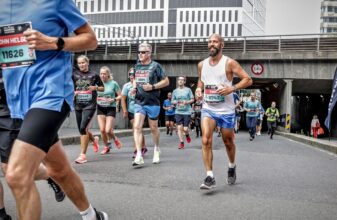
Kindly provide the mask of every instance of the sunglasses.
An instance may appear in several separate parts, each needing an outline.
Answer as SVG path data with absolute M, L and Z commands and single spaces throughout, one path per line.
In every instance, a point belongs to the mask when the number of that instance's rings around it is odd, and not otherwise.
M 149 51 L 138 51 L 139 54 L 145 54 L 151 52 Z

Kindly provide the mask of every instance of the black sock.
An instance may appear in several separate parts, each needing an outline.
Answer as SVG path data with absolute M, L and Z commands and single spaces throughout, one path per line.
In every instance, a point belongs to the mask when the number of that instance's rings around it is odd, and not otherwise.
M 1 209 L 0 210 L 0 217 L 5 217 L 7 214 L 5 208 L 5 207 Z

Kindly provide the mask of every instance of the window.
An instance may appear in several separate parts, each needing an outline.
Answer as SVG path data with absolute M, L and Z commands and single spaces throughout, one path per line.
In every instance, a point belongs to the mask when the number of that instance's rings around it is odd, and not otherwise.
M 160 0 L 160 8 L 164 8 L 164 0 Z
M 228 21 L 231 22 L 232 11 L 230 9 L 229 11 L 229 16 Z
M 233 21 L 238 22 L 238 10 L 235 10 L 235 20 Z
M 222 36 L 222 24 L 219 24 L 219 29 L 218 33 Z
M 182 36 L 185 37 L 186 29 L 185 24 L 183 24 L 182 27 Z
M 204 34 L 203 32 L 205 31 L 203 31 L 204 25 L 203 24 L 199 25 L 201 26 L 200 33 L 201 38 Z
M 89 12 L 94 12 L 94 1 L 91 1 L 91 11 Z
M 183 22 L 183 11 L 180 11 L 180 22 Z
M 132 4 L 131 0 L 128 0 L 128 10 L 131 10 L 131 4 Z
M 156 7 L 156 1 L 158 0 L 152 0 L 152 9 L 155 9 Z
M 231 26 L 231 36 L 235 36 L 234 32 L 235 26 L 233 23 Z
M 193 25 L 189 24 L 188 34 L 189 38 L 191 36 L 191 32 L 192 26 Z
M 142 33 L 141 26 L 139 26 L 138 29 L 138 36 L 141 37 L 142 37 Z
M 87 13 L 87 2 L 84 2 L 84 13 Z
M 210 34 L 210 25 L 208 23 L 207 26 L 206 35 L 209 36 Z
M 213 11 L 210 11 L 210 22 L 213 22 Z
M 225 24 L 225 36 L 228 36 L 228 24 Z
M 216 11 L 216 22 L 217 22 L 221 21 L 219 19 L 219 11 Z
M 115 11 L 116 9 L 116 0 L 112 0 L 112 10 Z
M 212 33 L 217 33 L 216 28 L 216 24 L 213 24 L 213 28 Z
M 145 26 L 144 29 L 144 37 L 147 37 L 147 26 Z
M 149 28 L 149 37 L 154 37 L 152 35 L 153 27 L 151 25 Z
M 198 25 L 196 23 L 194 26 L 194 37 L 197 37 L 198 36 L 197 32 L 198 28 Z
M 222 21 L 225 22 L 226 21 L 225 16 L 226 18 L 226 11 L 224 10 L 222 14 Z
M 195 22 L 195 11 L 192 11 L 192 22 Z
M 109 4 L 109 0 L 105 0 L 105 11 L 109 11 L 109 6 L 108 8 Z
M 186 22 L 189 22 L 189 11 L 186 11 Z
M 136 6 L 136 9 L 139 9 L 139 0 L 135 0 L 136 5 L 135 3 Z
M 120 10 L 123 10 L 124 0 L 120 0 Z
M 204 11 L 204 22 L 207 22 L 207 11 Z
M 198 22 L 201 22 L 201 11 L 198 11 Z
M 161 37 L 165 36 L 164 35 L 164 30 L 163 26 L 159 27 L 161 28 Z
M 155 36 L 158 37 L 158 26 L 155 26 Z
M 146 0 L 144 0 L 144 9 L 147 9 L 148 5 L 148 1 Z
M 98 7 L 97 11 L 100 12 L 101 10 L 101 1 L 103 0 L 98 0 Z

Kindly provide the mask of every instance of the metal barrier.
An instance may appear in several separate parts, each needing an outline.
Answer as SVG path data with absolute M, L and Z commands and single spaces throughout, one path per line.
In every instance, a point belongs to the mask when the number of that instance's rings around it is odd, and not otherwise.
M 224 51 L 239 52 L 245 53 L 250 52 L 272 52 L 295 51 L 313 51 L 317 52 L 328 51 L 337 51 L 337 33 L 333 33 L 329 34 L 315 34 L 293 35 L 284 35 L 237 37 L 225 37 L 225 46 Z M 124 39 L 99 41 L 99 47 L 94 51 L 88 52 L 86 53 L 105 54 L 105 55 L 112 54 L 129 54 L 137 52 L 137 45 L 141 42 L 145 41 L 151 43 L 153 46 L 153 54 L 162 53 L 177 53 L 184 54 L 205 52 L 205 48 L 207 48 L 207 42 L 208 38 L 185 38 L 149 39 L 143 38 L 141 39 Z

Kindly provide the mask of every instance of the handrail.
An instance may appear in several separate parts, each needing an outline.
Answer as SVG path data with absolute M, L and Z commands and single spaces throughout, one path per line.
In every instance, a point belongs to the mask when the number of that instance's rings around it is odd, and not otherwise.
M 330 51 L 332 50 L 337 51 L 337 33 L 330 33 L 326 34 L 312 34 L 290 35 L 276 35 L 256 36 L 234 37 L 225 37 L 225 50 L 229 51 L 231 50 L 244 53 L 251 51 L 260 51 L 279 52 L 292 50 L 293 51 L 297 50 L 314 51 L 318 52 L 323 51 Z M 99 45 L 95 52 L 107 55 L 110 53 L 132 53 L 132 45 L 138 45 L 140 42 L 145 41 L 154 44 L 154 53 L 156 54 L 162 51 L 165 53 L 178 53 L 183 54 L 191 52 L 200 52 L 204 51 L 204 46 L 208 39 L 209 38 L 159 38 L 157 39 L 120 39 L 99 41 Z M 165 50 L 162 50 L 164 46 Z

